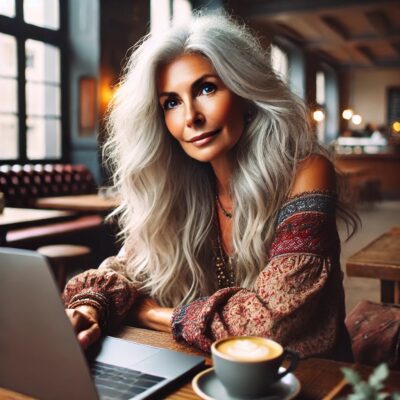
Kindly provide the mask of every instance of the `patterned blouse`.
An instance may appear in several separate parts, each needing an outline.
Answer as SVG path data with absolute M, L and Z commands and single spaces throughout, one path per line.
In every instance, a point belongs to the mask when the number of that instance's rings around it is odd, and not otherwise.
M 297 352 L 301 357 L 316 356 L 344 360 L 351 359 L 350 341 L 344 324 L 345 312 L 344 302 L 343 277 L 340 267 L 340 243 L 337 231 L 335 214 L 336 198 L 326 192 L 309 192 L 292 198 L 283 205 L 278 215 L 276 232 L 269 254 L 269 261 L 258 277 L 253 291 L 237 287 L 222 288 L 209 297 L 201 298 L 173 310 L 172 330 L 175 340 L 183 340 L 208 352 L 212 342 L 226 336 L 249 335 L 266 336 Z M 97 270 L 89 270 L 71 279 L 66 286 L 63 297 L 66 307 L 73 308 L 83 304 L 94 305 L 102 314 L 102 320 L 113 323 L 121 321 L 128 313 L 138 295 L 135 285 L 125 274 L 125 260 L 123 256 L 107 258 Z

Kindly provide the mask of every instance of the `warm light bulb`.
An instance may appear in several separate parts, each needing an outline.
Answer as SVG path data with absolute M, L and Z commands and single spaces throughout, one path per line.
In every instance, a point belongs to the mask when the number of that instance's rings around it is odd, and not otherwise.
M 354 114 L 351 118 L 352 122 L 354 125 L 358 125 L 361 124 L 362 121 L 362 117 L 359 115 L 358 114 Z
M 317 110 L 313 112 L 313 118 L 316 122 L 320 122 L 324 120 L 325 116 L 323 111 L 319 110 Z
M 392 124 L 392 127 L 393 131 L 397 132 L 395 133 L 400 133 L 400 121 L 396 121 Z
M 350 120 L 352 117 L 354 113 L 352 109 L 345 109 L 342 113 L 342 115 L 343 119 L 348 120 Z

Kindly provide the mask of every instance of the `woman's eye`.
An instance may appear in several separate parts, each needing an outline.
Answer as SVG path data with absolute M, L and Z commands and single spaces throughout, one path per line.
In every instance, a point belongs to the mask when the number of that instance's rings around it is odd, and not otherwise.
M 215 92 L 216 88 L 216 85 L 211 83 L 205 83 L 201 86 L 200 93 L 202 95 L 207 95 L 211 93 Z
M 163 104 L 163 109 L 166 110 L 172 109 L 176 107 L 179 103 L 178 103 L 177 99 L 167 99 Z

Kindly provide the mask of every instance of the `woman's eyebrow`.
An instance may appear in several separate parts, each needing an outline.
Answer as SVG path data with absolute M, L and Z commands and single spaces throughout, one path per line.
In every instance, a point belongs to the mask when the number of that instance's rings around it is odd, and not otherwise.
M 191 86 L 193 90 L 194 89 L 197 88 L 204 80 L 211 77 L 215 78 L 219 77 L 217 75 L 213 74 L 205 74 L 203 75 L 195 81 L 193 82 Z M 163 92 L 159 93 L 158 97 L 173 96 L 177 94 L 176 92 Z
M 194 82 L 193 83 L 191 86 L 193 87 L 191 88 L 197 88 L 202 82 L 208 78 L 213 77 L 213 78 L 217 78 L 217 75 L 211 74 L 205 74 L 202 76 Z

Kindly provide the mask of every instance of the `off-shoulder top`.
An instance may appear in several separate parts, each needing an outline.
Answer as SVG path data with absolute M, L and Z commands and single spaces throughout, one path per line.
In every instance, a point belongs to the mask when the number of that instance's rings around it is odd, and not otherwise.
M 248 335 L 258 335 L 268 337 L 297 352 L 301 357 L 316 356 L 345 360 L 351 359 L 351 346 L 344 322 L 345 315 L 343 277 L 340 267 L 340 242 L 336 226 L 336 200 L 334 195 L 322 191 L 302 194 L 288 200 L 282 207 L 277 217 L 275 237 L 269 251 L 268 262 L 258 277 L 253 291 L 237 287 L 229 287 L 218 290 L 208 297 L 204 297 L 174 309 L 172 321 L 172 332 L 175 339 L 184 341 L 208 352 L 213 341 L 227 336 Z M 89 270 L 71 279 L 66 286 L 63 296 L 66 307 L 73 308 L 83 304 L 91 304 L 101 312 L 103 321 L 118 322 L 127 315 L 138 295 L 138 291 L 125 272 L 126 259 L 122 254 L 105 260 L 97 270 Z

